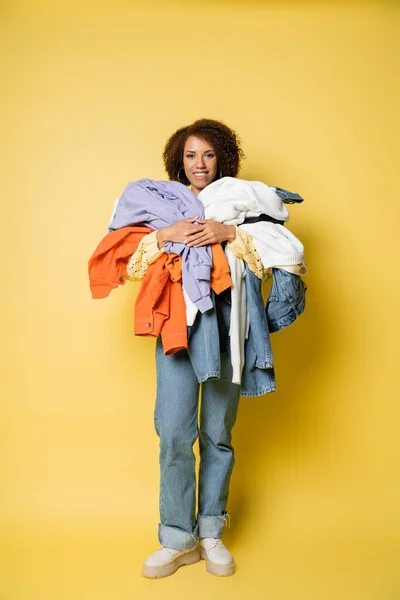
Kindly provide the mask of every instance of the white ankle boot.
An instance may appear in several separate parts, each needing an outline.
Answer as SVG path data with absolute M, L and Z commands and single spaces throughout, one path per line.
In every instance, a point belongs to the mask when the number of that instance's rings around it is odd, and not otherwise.
M 200 560 L 200 553 L 198 547 L 197 547 L 181 551 L 169 548 L 163 547 L 148 557 L 148 558 L 143 565 L 142 571 L 142 575 L 148 578 L 159 578 L 168 576 L 173 574 L 180 566 L 194 564 Z
M 222 576 L 232 575 L 235 570 L 233 558 L 230 552 L 224 545 L 220 539 L 214 538 L 200 538 L 200 557 L 206 561 L 206 569 L 211 575 Z

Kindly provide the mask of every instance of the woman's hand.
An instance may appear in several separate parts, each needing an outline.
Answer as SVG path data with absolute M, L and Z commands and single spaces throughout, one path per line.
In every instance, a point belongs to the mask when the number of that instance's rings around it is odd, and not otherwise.
M 192 224 L 199 219 L 199 215 L 189 219 L 185 219 L 175 222 L 173 225 L 162 228 L 156 232 L 159 249 L 160 248 L 161 250 L 165 243 L 170 242 L 186 243 L 187 234 L 190 229 L 190 224 Z
M 210 219 L 197 219 L 197 221 L 200 225 L 193 225 L 189 228 L 187 228 L 185 243 L 190 247 L 200 247 L 208 244 L 219 243 L 225 241 L 233 241 L 236 237 L 236 231 L 234 225 L 225 225 L 214 220 Z M 194 223 L 191 219 L 190 222 Z

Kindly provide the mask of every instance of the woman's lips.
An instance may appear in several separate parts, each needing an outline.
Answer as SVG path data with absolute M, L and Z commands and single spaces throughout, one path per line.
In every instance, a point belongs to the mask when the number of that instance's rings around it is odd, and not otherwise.
M 199 179 L 203 179 L 209 174 L 207 173 L 194 173 L 194 176 Z

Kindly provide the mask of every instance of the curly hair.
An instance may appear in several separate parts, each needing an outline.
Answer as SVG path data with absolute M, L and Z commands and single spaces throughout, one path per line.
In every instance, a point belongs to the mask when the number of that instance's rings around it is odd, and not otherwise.
M 186 140 L 191 136 L 195 136 L 203 139 L 209 143 L 214 149 L 216 153 L 218 165 L 218 175 L 216 179 L 226 176 L 235 177 L 238 173 L 240 168 L 241 160 L 246 157 L 240 146 L 241 141 L 236 132 L 220 121 L 209 119 L 200 119 L 189 125 L 181 128 L 172 134 L 166 143 L 163 154 L 163 161 L 170 180 L 174 180 L 187 185 L 190 183 L 183 170 L 183 153 Z

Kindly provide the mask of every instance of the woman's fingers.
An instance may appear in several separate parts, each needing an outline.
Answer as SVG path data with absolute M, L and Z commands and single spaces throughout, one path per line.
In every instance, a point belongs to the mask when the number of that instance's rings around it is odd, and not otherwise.
M 189 227 L 185 233 L 188 237 L 188 242 L 193 241 L 200 236 L 205 235 L 207 232 L 204 226 L 197 226 L 197 225 L 190 228 Z
M 197 225 L 187 229 L 183 234 L 189 236 L 198 235 L 204 231 L 204 227 Z
M 207 246 L 205 245 L 210 245 L 212 242 L 208 240 L 207 240 L 194 244 L 190 245 L 189 247 L 193 248 L 197 248 Z
M 207 235 L 199 236 L 198 235 L 197 239 L 187 243 L 187 246 L 192 247 L 197 247 L 205 245 L 211 243 L 210 236 L 206 234 Z
M 206 235 L 204 232 L 200 232 L 200 233 L 186 237 L 185 242 L 187 245 L 198 242 L 201 239 Z

